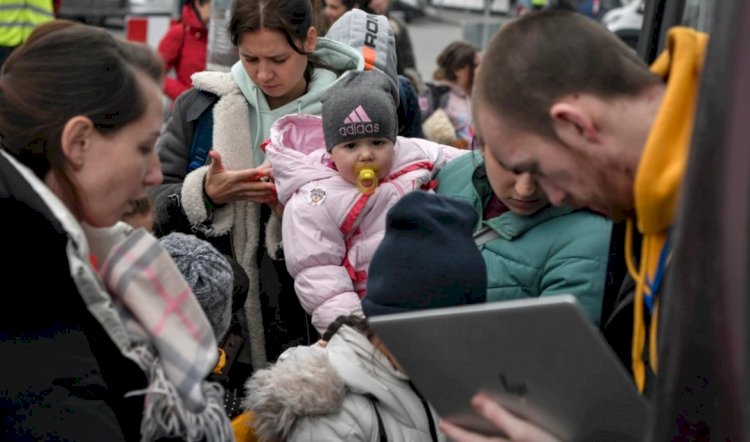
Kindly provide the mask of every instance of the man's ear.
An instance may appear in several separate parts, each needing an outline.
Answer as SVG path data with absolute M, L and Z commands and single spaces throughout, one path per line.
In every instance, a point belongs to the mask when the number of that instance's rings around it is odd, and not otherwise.
M 304 52 L 308 54 L 314 52 L 317 47 L 318 37 L 316 28 L 312 26 L 308 28 L 306 39 L 304 43 Z
M 80 169 L 84 164 L 91 142 L 91 138 L 95 133 L 96 130 L 91 120 L 87 117 L 79 115 L 69 119 L 63 128 L 61 136 L 61 148 L 68 162 L 74 170 Z
M 600 132 L 592 116 L 585 107 L 579 106 L 578 102 L 558 101 L 553 104 L 550 108 L 550 114 L 553 124 L 553 129 L 559 138 L 567 145 L 573 147 L 582 147 L 587 144 L 598 143 L 600 138 Z

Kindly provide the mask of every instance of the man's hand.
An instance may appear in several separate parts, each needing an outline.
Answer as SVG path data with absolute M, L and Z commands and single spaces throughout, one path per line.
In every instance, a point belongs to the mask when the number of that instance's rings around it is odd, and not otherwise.
M 256 168 L 233 171 L 224 167 L 220 153 L 212 150 L 209 154 L 212 160 L 208 168 L 204 183 L 204 190 L 213 203 L 219 205 L 234 201 L 243 200 L 259 203 L 268 203 L 277 202 L 274 183 L 262 180 L 271 176 L 271 166 L 266 163 Z
M 517 417 L 480 392 L 472 398 L 472 407 L 507 436 L 503 437 L 489 437 L 468 431 L 444 421 L 440 423 L 441 430 L 452 440 L 456 442 L 499 442 L 503 441 L 512 442 L 560 442 L 558 439 L 531 423 Z

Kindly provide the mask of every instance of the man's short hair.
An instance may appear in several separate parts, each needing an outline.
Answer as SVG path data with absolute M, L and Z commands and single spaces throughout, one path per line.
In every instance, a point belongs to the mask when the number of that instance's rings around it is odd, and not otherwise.
M 603 26 L 580 14 L 564 11 L 545 11 L 527 14 L 506 24 L 493 37 L 488 45 L 478 72 L 473 95 L 476 107 L 480 101 L 483 109 L 490 109 L 521 130 L 533 132 L 550 139 L 557 139 L 548 111 L 556 100 L 574 93 L 588 93 L 602 98 L 633 97 L 661 81 L 634 52 Z

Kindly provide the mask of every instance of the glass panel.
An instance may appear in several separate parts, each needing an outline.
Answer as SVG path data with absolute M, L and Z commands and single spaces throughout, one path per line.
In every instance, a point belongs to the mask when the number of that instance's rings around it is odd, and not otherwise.
M 691 27 L 704 32 L 710 33 L 711 22 L 713 14 L 713 10 L 717 1 L 713 0 L 686 0 L 685 4 L 685 8 L 682 21 L 683 25 Z

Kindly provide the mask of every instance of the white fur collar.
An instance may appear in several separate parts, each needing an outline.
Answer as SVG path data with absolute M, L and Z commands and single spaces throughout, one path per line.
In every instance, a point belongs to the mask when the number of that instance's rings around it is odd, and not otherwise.
M 200 90 L 207 91 L 219 96 L 223 96 L 231 94 L 239 94 L 240 91 L 230 72 L 224 72 L 205 71 L 196 73 L 191 76 L 194 87 Z
M 270 368 L 257 371 L 246 384 L 247 396 L 245 404 L 246 409 L 252 410 L 255 416 L 254 428 L 259 440 L 270 441 L 285 440 L 297 418 L 312 415 L 323 415 L 331 413 L 340 408 L 346 393 L 346 386 L 329 362 L 325 349 L 316 345 L 295 347 L 282 354 L 277 363 Z

